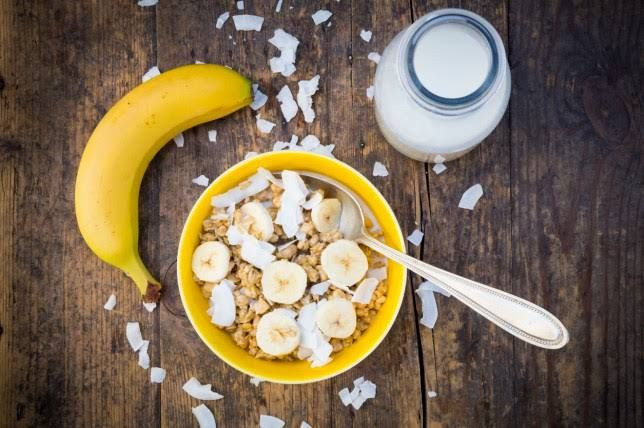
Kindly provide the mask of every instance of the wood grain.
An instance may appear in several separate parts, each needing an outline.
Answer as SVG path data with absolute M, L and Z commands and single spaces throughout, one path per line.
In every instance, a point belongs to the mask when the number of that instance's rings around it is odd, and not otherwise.
M 537 2 L 478 0 L 296 2 L 285 0 L 280 13 L 274 12 L 274 2 L 245 0 L 246 12 L 266 17 L 262 32 L 236 32 L 230 19 L 220 31 L 213 26 L 217 16 L 227 10 L 236 14 L 234 1 L 162 0 L 153 8 L 140 8 L 135 1 L 89 2 L 0 0 L 0 309 L 0 426 L 195 426 L 190 408 L 200 403 L 183 393 L 181 385 L 193 375 L 226 396 L 208 404 L 222 427 L 257 427 L 260 412 L 278 416 L 295 428 L 304 420 L 314 426 L 639 426 L 644 419 L 642 395 L 644 254 L 642 95 L 642 4 L 633 1 Z M 252 151 L 269 151 L 275 141 L 311 133 L 336 146 L 335 154 L 370 178 L 375 160 L 385 163 L 391 176 L 371 179 L 392 205 L 406 234 L 418 227 L 426 233 L 422 247 L 410 247 L 411 253 L 439 266 L 531 299 L 557 314 L 569 328 L 572 341 L 563 351 L 542 351 L 512 339 L 452 299 L 437 297 L 440 315 L 434 331 L 418 325 L 420 307 L 412 291 L 420 280 L 413 276 L 400 315 L 383 344 L 358 367 L 334 379 L 307 386 L 251 385 L 249 379 L 215 358 L 195 334 L 183 311 L 176 286 L 176 248 L 183 221 L 201 190 L 189 181 L 201 173 L 213 178 Z M 96 259 L 79 235 L 73 212 L 74 174 L 87 138 L 108 107 L 139 83 L 141 75 L 154 64 L 164 70 L 198 60 L 230 65 L 260 84 L 270 98 L 261 116 L 278 124 L 270 135 L 258 134 L 251 109 L 186 132 L 183 149 L 169 143 L 152 163 L 141 188 L 141 256 L 162 281 L 166 292 L 159 309 L 149 315 L 141 306 L 138 292 L 124 275 Z M 483 15 L 499 30 L 509 54 L 514 86 L 508 115 L 482 145 L 436 176 L 429 166 L 406 159 L 389 146 L 378 131 L 365 89 L 372 84 L 376 66 L 366 59 L 369 52 L 381 52 L 394 35 L 420 16 L 439 7 L 463 7 Z M 287 83 L 295 93 L 297 81 L 320 73 L 322 82 L 313 102 L 318 116 L 313 124 L 283 121 L 274 95 Z M 300 38 L 296 73 L 288 78 L 271 74 L 267 61 L 277 52 L 266 40 L 280 27 Z M 127 321 L 140 321 L 144 337 L 150 340 L 151 364 L 168 369 L 164 384 L 153 386 L 128 346 L 124 332 Z M 342 406 L 336 393 L 362 375 L 378 384 L 378 396 L 357 411 Z M 456 208 L 462 191 L 480 181 L 486 193 L 472 213 Z M 331 25 L 314 26 L 309 15 L 321 8 L 332 10 Z M 119 300 L 115 312 L 105 312 L 101 306 L 113 291 Z M 373 30 L 373 40 L 366 44 L 359 36 L 360 29 Z M 218 130 L 218 143 L 208 142 L 208 129 Z

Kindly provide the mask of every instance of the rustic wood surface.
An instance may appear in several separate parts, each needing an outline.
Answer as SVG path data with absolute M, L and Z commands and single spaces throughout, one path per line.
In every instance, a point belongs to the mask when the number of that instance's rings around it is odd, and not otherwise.
M 634 0 L 558 1 L 433 0 L 429 1 L 284 1 L 281 13 L 274 13 L 274 2 L 246 0 L 246 12 L 266 17 L 261 33 L 236 33 L 230 20 L 221 31 L 214 28 L 215 18 L 225 10 L 235 12 L 234 1 L 162 0 L 156 7 L 140 8 L 135 1 L 36 1 L 0 0 L 0 426 L 197 426 L 189 407 L 199 404 L 180 389 L 190 375 L 212 383 L 226 398 L 208 403 L 221 427 L 257 427 L 260 412 L 275 415 L 297 428 L 303 419 L 315 427 L 512 426 L 642 426 L 643 416 L 644 162 L 643 110 L 644 38 L 642 2 Z M 376 159 L 386 164 L 392 175 L 372 180 L 389 200 L 406 232 L 420 226 L 426 234 L 422 247 L 410 252 L 437 265 L 535 301 L 559 316 L 569 329 L 572 342 L 562 351 L 543 351 L 513 339 L 454 300 L 438 297 L 440 316 L 433 331 L 417 324 L 421 308 L 412 290 L 420 281 L 412 275 L 401 313 L 388 337 L 370 357 L 346 374 L 314 385 L 288 386 L 264 383 L 256 388 L 242 375 L 213 356 L 193 331 L 178 299 L 175 265 L 176 249 L 182 223 L 201 190 L 189 181 L 201 173 L 214 177 L 250 151 L 268 151 L 274 141 L 292 135 L 316 134 L 325 143 L 336 143 L 335 155 L 369 176 Z M 229 65 L 258 82 L 271 98 L 264 112 L 266 118 L 280 118 L 274 94 L 285 84 L 321 73 L 321 90 L 315 97 L 316 121 L 309 125 L 300 120 L 279 124 L 268 137 L 257 133 L 251 110 L 187 131 L 184 149 L 169 143 L 152 162 L 141 189 L 141 255 L 165 286 L 166 294 L 159 309 L 150 314 L 141 307 L 139 294 L 126 277 L 94 257 L 79 235 L 73 212 L 73 188 L 76 168 L 89 133 L 111 105 L 140 82 L 141 75 L 154 64 L 164 70 L 197 60 Z M 408 160 L 390 147 L 379 133 L 365 89 L 373 83 L 375 65 L 366 59 L 370 51 L 381 51 L 396 33 L 425 13 L 441 7 L 464 7 L 485 16 L 499 31 L 507 48 L 512 74 L 512 98 L 505 118 L 486 142 L 436 176 L 428 165 Z M 267 64 L 275 50 L 266 42 L 280 26 L 300 38 L 296 73 L 288 79 L 271 74 Z M 163 385 L 149 384 L 149 373 L 140 368 L 123 335 L 126 321 L 138 320 L 150 345 L 152 364 L 168 369 Z M 378 396 L 358 411 L 343 407 L 336 393 L 360 375 L 378 384 Z M 480 181 L 486 193 L 472 213 L 456 207 L 463 190 Z M 331 26 L 314 26 L 309 15 L 321 8 L 332 10 Z M 101 306 L 112 291 L 119 297 L 116 311 L 106 312 Z M 358 37 L 362 28 L 374 30 L 374 38 L 367 44 Z M 209 143 L 205 132 L 214 126 L 219 132 L 217 144 Z

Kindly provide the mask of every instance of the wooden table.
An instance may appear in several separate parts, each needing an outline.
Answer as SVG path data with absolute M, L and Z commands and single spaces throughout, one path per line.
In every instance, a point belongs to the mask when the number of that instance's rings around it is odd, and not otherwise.
M 195 426 L 190 407 L 199 404 L 180 389 L 191 375 L 211 384 L 226 398 L 208 403 L 221 427 L 257 426 L 260 412 L 275 415 L 297 428 L 303 419 L 316 427 L 509 426 L 637 426 L 643 422 L 644 157 L 642 127 L 643 36 L 641 3 L 635 0 L 570 2 L 560 1 L 367 1 L 316 2 L 285 0 L 280 14 L 273 11 L 275 2 L 246 1 L 246 12 L 266 17 L 261 33 L 236 33 L 230 20 L 221 31 L 214 28 L 215 17 L 226 10 L 234 12 L 234 2 L 161 0 L 157 7 L 141 8 L 133 1 L 0 1 L 0 426 Z M 453 299 L 438 298 L 440 316 L 434 331 L 419 325 L 420 304 L 413 290 L 420 280 L 412 275 L 401 312 L 389 336 L 369 358 L 349 372 L 328 381 L 306 386 L 250 385 L 249 379 L 213 356 L 191 328 L 178 297 L 175 273 L 176 245 L 185 217 L 202 189 L 189 182 L 201 173 L 214 177 L 252 151 L 268 151 L 276 140 L 313 133 L 325 143 L 336 143 L 335 155 L 370 177 L 374 161 L 383 161 L 391 175 L 372 179 L 391 203 L 406 233 L 419 226 L 426 232 L 422 248 L 410 248 L 413 254 L 442 267 L 517 294 L 548 308 L 568 326 L 572 341 L 563 351 L 544 351 L 517 341 Z M 140 82 L 141 75 L 154 64 L 165 70 L 197 60 L 227 64 L 258 82 L 271 98 L 261 114 L 270 119 L 280 118 L 275 94 L 287 81 L 294 90 L 296 80 L 321 74 L 321 91 L 313 98 L 318 118 L 309 126 L 301 120 L 278 124 L 270 135 L 259 135 L 251 109 L 187 132 L 184 149 L 169 143 L 152 162 L 141 190 L 141 255 L 166 287 L 160 310 L 147 314 L 131 281 L 93 256 L 78 233 L 73 210 L 74 173 L 89 133 L 111 105 Z M 437 177 L 428 165 L 408 160 L 389 146 L 379 132 L 365 90 L 373 81 L 375 65 L 366 59 L 370 51 L 381 51 L 396 33 L 428 11 L 447 6 L 461 6 L 485 16 L 502 34 L 509 56 L 513 82 L 511 104 L 503 121 L 485 142 Z M 296 73 L 288 79 L 269 73 L 268 60 L 276 52 L 266 41 L 279 26 L 300 38 Z M 150 344 L 151 363 L 169 370 L 163 385 L 152 384 L 125 340 L 125 322 L 137 320 Z M 336 393 L 362 375 L 378 384 L 378 396 L 357 412 L 343 406 Z M 456 207 L 463 190 L 480 181 L 486 192 L 473 213 Z M 324 6 L 334 13 L 329 25 L 314 26 L 310 15 Z M 119 297 L 116 311 L 108 312 L 101 307 L 112 291 Z M 217 143 L 209 143 L 205 132 L 214 126 L 219 132 Z M 358 37 L 362 28 L 375 32 L 370 44 Z

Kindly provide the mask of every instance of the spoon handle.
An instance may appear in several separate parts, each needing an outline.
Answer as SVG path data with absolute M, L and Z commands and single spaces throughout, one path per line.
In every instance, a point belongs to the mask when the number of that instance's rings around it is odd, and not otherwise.
M 539 306 L 511 294 L 443 270 L 423 262 L 396 250 L 367 235 L 364 234 L 356 241 L 401 264 L 413 272 L 441 287 L 469 307 L 514 336 L 536 346 L 549 349 L 557 349 L 563 347 L 569 340 L 568 332 L 561 322 L 552 314 Z

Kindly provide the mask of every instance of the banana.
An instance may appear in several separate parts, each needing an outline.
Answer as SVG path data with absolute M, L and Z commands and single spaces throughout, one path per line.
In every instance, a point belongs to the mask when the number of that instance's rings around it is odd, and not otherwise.
M 208 241 L 198 246 L 194 252 L 192 260 L 192 269 L 194 274 L 202 281 L 214 283 L 219 281 L 226 277 L 228 272 L 231 253 L 228 247 L 223 243 L 215 241 Z
M 247 233 L 263 241 L 268 241 L 273 234 L 274 230 L 273 221 L 269 212 L 260 202 L 255 201 L 244 204 L 240 209 L 243 216 L 239 226 Z
M 284 260 L 280 260 L 271 263 L 264 269 L 261 281 L 263 295 L 269 300 L 276 303 L 289 304 L 297 302 L 303 295 L 305 291 L 307 282 L 307 276 L 306 272 L 300 265 Z
M 148 164 L 157 152 L 176 135 L 193 126 L 225 116 L 249 104 L 252 99 L 251 82 L 238 73 L 223 66 L 205 64 L 184 66 L 163 73 L 138 86 L 118 101 L 100 121 L 87 143 L 78 168 L 75 191 L 75 211 L 80 232 L 91 250 L 104 261 L 120 269 L 133 279 L 146 301 L 154 302 L 159 300 L 161 286 L 144 265 L 138 252 L 138 200 L 141 181 Z
M 257 344 L 262 351 L 270 355 L 277 356 L 285 355 L 294 351 L 300 343 L 300 333 L 299 328 L 295 320 L 291 317 L 277 310 L 268 313 L 262 316 L 257 325 L 256 338 Z
M 355 309 L 353 305 L 350 301 L 343 299 L 335 299 L 321 302 L 320 301 L 316 314 L 316 323 L 319 328 L 327 337 L 343 339 L 352 335 L 355 330 L 357 321 Z
M 350 287 L 363 278 L 368 269 L 368 263 L 367 258 L 364 253 L 357 244 L 353 241 L 341 239 L 330 244 L 322 251 L 320 260 L 322 268 L 332 283 L 344 287 Z
M 311 215 L 311 219 L 314 226 L 319 232 L 324 233 L 332 232 L 338 228 L 340 221 L 342 206 L 339 200 L 334 198 L 329 198 L 321 200 L 321 202 L 312 208 Z

